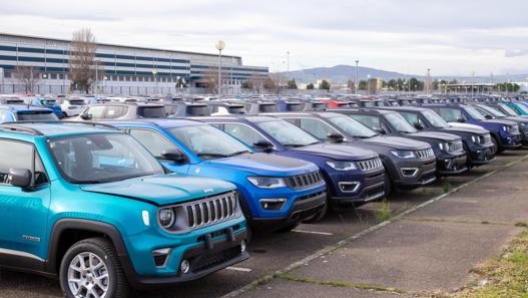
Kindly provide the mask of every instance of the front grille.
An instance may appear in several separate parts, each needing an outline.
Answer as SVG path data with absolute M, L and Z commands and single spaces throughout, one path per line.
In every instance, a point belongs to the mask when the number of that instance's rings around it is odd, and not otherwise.
M 508 127 L 507 125 L 509 133 L 514 134 L 518 134 L 520 133 L 519 128 L 517 124 L 509 126 Z
M 228 219 L 236 216 L 238 207 L 238 199 L 235 192 L 230 192 L 221 195 L 188 203 L 181 206 L 181 207 L 186 213 L 187 224 L 189 228 L 196 228 L 211 225 Z
M 203 256 L 199 256 L 195 258 L 191 261 L 191 271 L 194 273 L 198 273 L 205 270 L 209 269 L 227 262 L 240 256 L 241 252 L 241 246 L 236 246 L 226 250 L 216 253 Z
M 463 150 L 463 144 L 461 140 L 456 140 L 458 141 L 450 142 L 449 147 L 449 151 L 451 152 L 455 152 L 461 150 Z
M 297 189 L 309 187 L 313 185 L 319 184 L 321 183 L 323 179 L 319 171 L 315 171 L 309 173 L 285 178 L 286 184 L 289 188 Z
M 383 165 L 380 159 L 376 157 L 376 158 L 363 161 L 356 162 L 358 166 L 358 168 L 362 171 L 370 171 L 379 169 L 383 168 Z
M 417 157 L 420 159 L 427 159 L 434 156 L 434 152 L 433 152 L 432 148 L 428 148 L 428 149 L 421 150 L 417 150 L 416 153 Z
M 492 143 L 491 142 L 491 136 L 488 132 L 488 134 L 481 135 L 479 136 L 479 140 L 480 144 Z

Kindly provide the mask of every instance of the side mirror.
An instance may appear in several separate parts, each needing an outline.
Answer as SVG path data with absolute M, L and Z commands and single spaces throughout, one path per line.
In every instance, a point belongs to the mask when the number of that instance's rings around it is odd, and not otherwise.
M 176 163 L 185 163 L 187 159 L 183 152 L 177 149 L 168 149 L 170 150 L 163 151 L 161 155 L 162 160 L 163 159 L 172 161 Z
M 261 140 L 254 143 L 253 146 L 254 149 L 260 152 L 264 152 L 268 153 L 272 152 L 273 146 L 273 144 L 266 140 Z
M 22 188 L 23 189 L 28 189 L 31 184 L 31 179 L 32 175 L 30 170 L 26 169 L 16 168 L 11 168 L 9 169 L 9 173 L 8 175 L 11 182 L 11 185 Z
M 484 117 L 486 118 L 484 119 L 490 120 L 494 118 L 492 115 L 488 114 L 487 113 Z
M 416 129 L 419 130 L 423 130 L 424 128 L 424 127 L 421 123 L 417 122 L 414 122 L 413 124 Z
M 386 133 L 386 132 L 383 128 L 379 127 L 374 127 L 373 130 L 379 134 L 385 135 Z
M 91 120 L 93 116 L 91 115 L 93 114 L 85 113 L 83 114 L 81 114 L 80 118 L 84 120 Z
M 466 122 L 465 118 L 461 116 L 462 117 L 457 118 L 457 120 L 456 121 L 461 123 L 465 123 Z
M 342 143 L 344 141 L 344 137 L 340 134 L 336 133 L 332 133 L 327 136 L 327 140 L 331 143 Z

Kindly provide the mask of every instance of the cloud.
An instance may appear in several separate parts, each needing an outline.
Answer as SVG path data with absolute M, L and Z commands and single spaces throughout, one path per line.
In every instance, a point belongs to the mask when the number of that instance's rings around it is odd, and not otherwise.
M 524 49 L 525 50 L 517 49 L 506 49 L 505 52 L 505 57 L 515 57 L 528 55 L 528 50 Z

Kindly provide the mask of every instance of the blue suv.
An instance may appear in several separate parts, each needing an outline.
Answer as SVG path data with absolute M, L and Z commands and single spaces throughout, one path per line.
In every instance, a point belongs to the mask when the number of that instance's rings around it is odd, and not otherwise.
M 166 173 L 157 160 L 133 138 L 110 126 L 105 128 L 100 125 L 58 122 L 52 123 L 10 123 L 0 125 L 0 165 L 0 217 L 3 227 L 0 231 L 0 266 L 51 276 L 57 276 L 66 297 L 129 297 L 132 288 L 141 289 L 156 285 L 175 284 L 194 280 L 247 259 L 246 242 L 247 237 L 246 222 L 239 206 L 235 185 L 221 180 L 187 177 Z
M 313 164 L 302 160 L 259 153 L 255 153 L 244 144 L 222 131 L 202 122 L 180 119 L 152 119 L 150 120 L 134 120 L 123 122 L 112 122 L 113 125 L 128 132 L 147 148 L 167 169 L 182 174 L 223 179 L 235 184 L 240 194 L 240 201 L 246 217 L 254 230 L 259 232 L 268 231 L 289 231 L 301 222 L 324 212 L 326 195 L 324 181 L 317 167 Z
M 54 121 L 58 120 L 58 118 L 51 109 L 43 107 L 39 107 L 23 105 L 0 105 L 0 123 L 4 122 L 27 121 Z
M 273 152 L 278 155 L 298 158 L 315 163 L 320 169 L 327 186 L 329 206 L 339 210 L 343 207 L 350 207 L 359 206 L 374 200 L 383 198 L 385 194 L 385 170 L 378 154 L 372 151 L 350 146 L 324 143 L 295 125 L 278 118 L 266 116 L 226 116 L 224 117 L 206 117 L 197 119 L 210 123 L 237 138 L 250 147 L 267 152 Z M 276 158 L 275 154 L 270 158 Z

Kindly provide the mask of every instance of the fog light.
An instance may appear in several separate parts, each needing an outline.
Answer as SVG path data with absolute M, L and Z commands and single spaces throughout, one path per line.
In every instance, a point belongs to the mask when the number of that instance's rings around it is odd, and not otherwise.
M 356 192 L 360 186 L 360 182 L 354 181 L 350 182 L 339 182 L 338 184 L 342 192 Z
M 247 247 L 246 242 L 247 241 L 243 240 L 241 242 L 241 252 L 245 252 Z
M 407 177 L 411 177 L 415 176 L 418 172 L 418 168 L 401 168 L 401 173 L 402 171 L 403 176 Z
M 270 198 L 266 198 L 264 199 L 260 199 L 260 203 L 263 209 L 267 210 L 276 211 L 281 210 L 283 207 L 286 201 L 286 199 L 282 198 L 275 198 L 277 199 Z
M 190 264 L 187 260 L 183 260 L 181 263 L 180 268 L 181 272 L 185 274 L 189 272 L 190 268 Z

